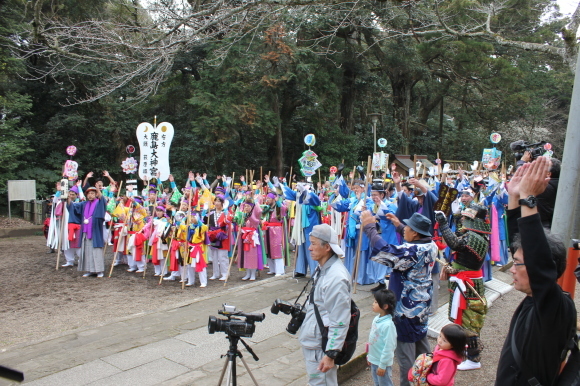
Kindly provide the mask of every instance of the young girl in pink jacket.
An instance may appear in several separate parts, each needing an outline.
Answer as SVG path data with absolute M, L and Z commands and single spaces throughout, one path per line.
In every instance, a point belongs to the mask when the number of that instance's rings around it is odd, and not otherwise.
M 433 364 L 427 376 L 427 381 L 429 385 L 436 386 L 453 386 L 457 367 L 465 358 L 465 350 L 467 342 L 467 336 L 465 330 L 460 325 L 454 324 L 448 324 L 442 328 L 437 341 L 437 345 L 434 350 L 433 355 Z M 408 375 L 410 382 L 412 379 L 412 367 Z

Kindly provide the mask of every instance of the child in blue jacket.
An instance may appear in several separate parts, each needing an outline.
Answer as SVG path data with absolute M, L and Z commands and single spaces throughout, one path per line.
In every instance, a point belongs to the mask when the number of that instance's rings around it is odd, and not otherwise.
M 378 314 L 373 320 L 369 336 L 369 348 L 367 356 L 367 361 L 370 366 L 373 379 L 375 386 L 393 386 L 392 379 L 392 369 L 394 354 L 397 343 L 397 333 L 392 317 L 396 304 L 396 296 L 393 291 L 386 289 L 381 289 L 373 293 L 375 298 L 372 308 L 373 312 Z

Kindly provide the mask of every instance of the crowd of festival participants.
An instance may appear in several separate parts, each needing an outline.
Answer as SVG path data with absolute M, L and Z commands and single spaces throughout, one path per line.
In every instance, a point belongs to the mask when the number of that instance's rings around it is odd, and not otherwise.
M 191 173 L 180 181 L 170 175 L 168 181 L 143 181 L 144 188 L 139 191 L 132 187 L 118 189 L 119 184 L 105 171 L 102 179 L 95 179 L 92 172 L 69 189 L 66 200 L 58 190 L 53 197 L 53 206 L 47 238 L 49 247 L 53 252 L 59 244 L 59 231 L 62 236 L 61 248 L 66 261 L 62 267 L 78 266 L 84 277 L 109 275 L 104 259 L 104 249 L 114 253 L 113 266 L 124 266 L 128 272 L 145 275 L 147 270 L 153 268 L 153 276 L 167 280 L 184 281 L 186 286 L 195 286 L 197 275 L 200 288 L 207 287 L 207 280 L 227 281 L 233 269 L 246 271 L 241 281 L 253 281 L 271 275 L 311 276 L 318 264 L 309 255 L 310 235 L 314 226 L 325 222 L 340 236 L 344 265 L 359 285 L 376 284 L 375 291 L 386 287 L 385 280 L 397 295 L 397 357 L 401 366 L 401 385 L 419 352 L 430 352 L 427 340 L 427 324 L 429 316 L 437 312 L 440 276 L 448 280 L 450 295 L 449 318 L 468 332 L 467 359 L 458 366 L 458 370 L 480 369 L 480 353 L 482 346 L 479 336 L 487 310 L 483 283 L 492 279 L 492 265 L 507 265 L 509 242 L 506 209 L 508 204 L 507 181 L 510 177 L 496 172 L 464 171 L 460 169 L 446 174 L 424 174 L 422 178 L 404 178 L 395 171 L 372 177 L 360 171 L 348 173 L 341 164 L 336 174 L 331 174 L 327 182 L 292 181 L 268 175 L 257 181 L 218 175 L 211 183 L 205 174 Z M 555 199 L 555 189 L 540 198 L 542 223 L 549 226 Z M 551 171 L 552 180 L 558 181 L 559 162 L 554 160 Z M 403 234 L 404 224 L 411 228 L 413 235 Z M 393 258 L 410 254 L 414 259 Z M 413 264 L 413 270 L 406 271 L 405 264 Z M 211 277 L 206 277 L 211 262 Z

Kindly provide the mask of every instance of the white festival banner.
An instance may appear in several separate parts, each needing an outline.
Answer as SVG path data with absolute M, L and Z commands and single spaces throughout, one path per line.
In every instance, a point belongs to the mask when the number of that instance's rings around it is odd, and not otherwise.
M 170 146 L 174 135 L 174 130 L 173 125 L 164 121 L 155 127 L 149 123 L 143 122 L 137 126 L 136 133 L 140 149 L 139 177 L 144 180 L 148 180 L 160 173 L 159 179 L 163 181 L 167 180 L 170 174 L 169 157 Z

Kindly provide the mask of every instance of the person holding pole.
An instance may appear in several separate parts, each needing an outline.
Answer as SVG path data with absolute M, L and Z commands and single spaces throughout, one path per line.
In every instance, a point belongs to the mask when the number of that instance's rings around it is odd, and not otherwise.
M 63 247 L 63 251 L 66 261 L 66 263 L 61 267 L 73 267 L 75 262 L 75 255 L 80 258 L 81 248 L 81 218 L 73 213 L 71 210 L 71 206 L 73 202 L 78 202 L 79 184 L 77 184 L 70 189 L 68 193 L 68 198 L 67 209 L 69 214 L 68 217 L 68 231 L 67 233 L 69 242 L 68 249 Z
M 296 186 L 297 192 L 286 185 L 282 185 L 283 194 L 287 200 L 296 202 L 294 224 L 291 234 L 290 239 L 296 246 L 294 275 L 298 277 L 306 275 L 309 268 L 311 276 L 316 269 L 317 263 L 311 259 L 308 249 L 310 245 L 309 235 L 313 228 L 320 223 L 319 214 L 317 208 L 320 207 L 320 200 L 318 196 L 311 191 L 311 185 L 306 182 L 299 182 Z
M 397 347 L 395 353 L 400 369 L 400 385 L 409 385 L 407 375 L 415 360 L 418 355 L 431 352 L 427 338 L 428 322 L 431 301 L 432 287 L 431 273 L 433 262 L 438 256 L 438 247 L 432 240 L 430 231 L 431 221 L 426 217 L 416 212 L 409 218 L 404 221 L 404 226 L 395 215 L 388 213 L 387 217 L 403 236 L 405 242 L 401 245 L 387 244 L 377 230 L 375 216 L 369 211 L 362 211 L 361 218 L 363 229 L 370 242 L 372 249 L 371 260 L 386 265 L 392 268 L 389 287 L 397 296 L 397 302 L 394 315 L 394 320 L 397 331 Z
M 87 201 L 76 203 L 72 203 L 71 209 L 75 216 L 79 216 L 82 220 L 81 231 L 81 256 L 77 270 L 86 272 L 82 277 L 96 276 L 100 278 L 104 277 L 104 257 L 103 250 L 105 241 L 103 235 L 103 224 L 105 219 L 106 207 L 106 200 L 98 189 L 90 186 L 85 193 Z

